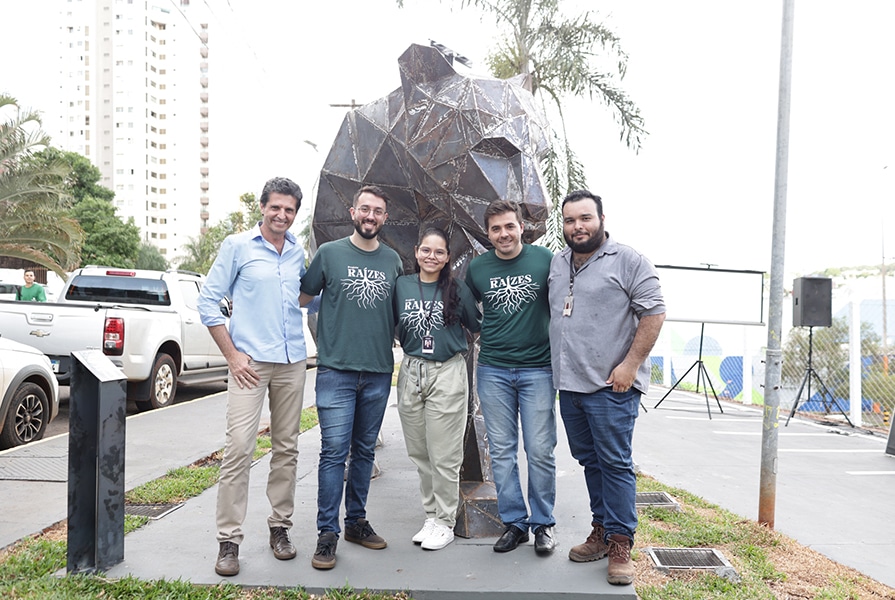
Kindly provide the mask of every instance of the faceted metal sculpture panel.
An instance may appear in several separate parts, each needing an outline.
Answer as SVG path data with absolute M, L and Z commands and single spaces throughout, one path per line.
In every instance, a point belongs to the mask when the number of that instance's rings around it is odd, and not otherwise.
M 414 249 L 420 231 L 427 226 L 438 226 L 448 233 L 455 277 L 464 277 L 469 260 L 491 246 L 484 228 L 484 211 L 490 202 L 499 198 L 519 203 L 525 224 L 524 241 L 531 242 L 542 235 L 549 207 L 539 164 L 548 149 L 549 129 L 522 77 L 505 80 L 464 76 L 455 71 L 449 59 L 434 47 L 412 45 L 398 60 L 403 86 L 385 97 L 348 112 L 323 167 L 312 222 L 312 247 L 352 234 L 353 226 L 348 209 L 357 190 L 364 185 L 378 185 L 389 195 L 388 218 L 379 237 L 400 254 L 406 273 L 414 272 Z M 473 381 L 477 344 L 471 343 L 467 360 L 471 385 L 461 478 L 461 501 L 455 533 L 463 537 L 491 537 L 502 532 L 483 421 Z
M 413 272 L 413 250 L 420 229 L 431 224 L 442 228 L 449 234 L 455 272 L 462 276 L 469 259 L 490 247 L 483 223 L 484 210 L 493 199 L 517 201 L 522 208 L 527 242 L 542 236 L 549 205 L 538 163 L 548 149 L 548 127 L 522 77 L 505 80 L 458 75 L 449 60 L 434 47 L 413 45 L 398 59 L 402 86 L 385 97 L 348 112 L 323 167 L 313 217 L 314 246 L 347 236 L 354 230 L 348 210 L 354 194 L 362 185 L 376 184 L 390 194 L 389 217 L 380 234 L 382 240 L 401 255 L 406 271 Z

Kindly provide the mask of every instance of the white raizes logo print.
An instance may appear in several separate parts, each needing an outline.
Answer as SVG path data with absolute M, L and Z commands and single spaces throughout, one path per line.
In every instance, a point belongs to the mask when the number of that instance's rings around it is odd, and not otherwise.
M 341 285 L 349 300 L 356 300 L 360 308 L 370 308 L 375 307 L 377 302 L 387 300 L 390 290 L 390 285 L 385 273 L 364 267 L 347 266 L 348 277 L 341 280 Z
M 490 290 L 484 294 L 494 308 L 507 314 L 518 312 L 524 304 L 534 301 L 537 297 L 537 290 L 541 287 L 537 283 L 533 282 L 530 274 L 524 275 L 490 278 Z
M 421 339 L 426 334 L 428 330 L 433 331 L 443 329 L 443 302 L 438 299 L 432 307 L 432 301 L 421 302 L 415 299 L 406 299 L 404 303 L 404 309 L 400 316 L 400 318 L 405 328 L 414 338 Z M 431 306 L 431 321 L 427 324 L 426 316 L 430 310 Z

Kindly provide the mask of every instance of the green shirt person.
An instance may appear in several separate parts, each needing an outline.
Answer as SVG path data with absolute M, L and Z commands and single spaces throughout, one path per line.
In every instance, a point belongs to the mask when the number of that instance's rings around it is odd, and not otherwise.
M 44 288 L 39 284 L 35 282 L 35 273 L 31 270 L 26 270 L 24 274 L 25 285 L 20 287 L 15 298 L 20 301 L 27 301 L 46 302 L 47 300 Z

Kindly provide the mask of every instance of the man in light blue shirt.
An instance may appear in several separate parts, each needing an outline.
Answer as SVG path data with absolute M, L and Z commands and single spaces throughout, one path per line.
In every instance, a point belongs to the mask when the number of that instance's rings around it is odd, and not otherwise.
M 301 278 L 305 272 L 305 256 L 302 247 L 289 231 L 300 206 L 302 193 L 298 185 L 286 178 L 273 178 L 265 184 L 260 199 L 262 219 L 252 230 L 226 237 L 203 287 L 197 304 L 202 319 L 229 365 L 227 428 L 216 509 L 217 537 L 220 547 L 215 569 L 220 576 L 233 576 L 239 572 L 238 547 L 244 536 L 241 526 L 246 516 L 249 474 L 265 393 L 269 396 L 272 450 L 267 492 L 272 511 L 268 519 L 271 547 L 276 558 L 287 561 L 297 554 L 287 532 L 292 525 L 298 453 L 298 439 L 306 370 L 306 353 L 299 296 Z M 233 300 L 229 331 L 218 304 L 226 296 Z

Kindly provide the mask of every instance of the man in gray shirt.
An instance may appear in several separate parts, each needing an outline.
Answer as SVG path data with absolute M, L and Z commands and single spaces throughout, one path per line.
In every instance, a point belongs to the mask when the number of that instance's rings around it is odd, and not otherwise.
M 583 465 L 592 516 L 592 531 L 585 542 L 570 549 L 569 559 L 584 563 L 609 556 L 607 582 L 614 584 L 633 584 L 634 567 L 630 557 L 636 525 L 636 480 L 632 458 L 633 429 L 642 394 L 647 392 L 650 379 L 649 354 L 658 337 L 666 313 L 656 268 L 644 257 L 630 247 L 618 243 L 606 232 L 601 198 L 584 190 L 573 192 L 563 200 L 563 235 L 569 246 L 552 259 L 548 281 L 551 316 L 550 338 L 554 386 L 559 390 L 561 414 L 573 456 Z

